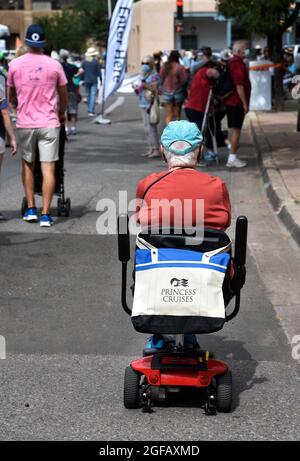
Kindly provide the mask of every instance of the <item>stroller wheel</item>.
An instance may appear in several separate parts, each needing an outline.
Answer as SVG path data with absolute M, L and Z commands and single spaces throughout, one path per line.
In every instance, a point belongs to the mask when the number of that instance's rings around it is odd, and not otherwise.
M 57 201 L 57 214 L 59 217 L 64 215 L 65 211 L 63 204 L 62 199 L 59 197 Z
M 71 208 L 71 202 L 70 198 L 67 198 L 65 204 L 65 215 L 67 218 L 70 214 Z
M 227 413 L 231 411 L 232 402 L 232 375 L 229 369 L 226 373 L 218 377 L 216 381 L 217 401 L 217 411 Z
M 22 217 L 23 217 L 28 207 L 28 205 L 27 198 L 25 197 L 23 197 L 21 208 L 21 213 Z
M 124 404 L 125 408 L 130 409 L 135 409 L 139 408 L 140 404 L 140 374 L 136 373 L 130 366 L 125 369 L 124 388 Z

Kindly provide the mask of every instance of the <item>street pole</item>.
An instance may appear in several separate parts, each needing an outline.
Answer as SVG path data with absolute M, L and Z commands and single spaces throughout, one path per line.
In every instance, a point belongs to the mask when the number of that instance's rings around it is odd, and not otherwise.
M 102 106 L 101 113 L 93 122 L 98 124 L 107 125 L 111 123 L 110 119 L 105 118 L 105 86 L 106 66 L 106 60 L 105 58 L 105 63 L 103 77 L 102 99 Z M 107 0 L 108 18 L 109 24 L 111 19 L 112 13 L 112 4 L 111 0 Z M 106 53 L 107 51 L 107 41 L 106 43 Z
M 107 0 L 108 6 L 108 20 L 112 19 L 111 18 L 112 12 L 112 5 L 111 0 Z

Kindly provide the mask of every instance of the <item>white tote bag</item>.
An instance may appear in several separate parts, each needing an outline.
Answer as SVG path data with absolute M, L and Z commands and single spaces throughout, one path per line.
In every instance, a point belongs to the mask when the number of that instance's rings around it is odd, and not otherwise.
M 160 120 L 160 115 L 159 102 L 157 97 L 155 97 L 152 104 L 150 109 L 149 120 L 151 125 L 155 125 L 159 124 Z
M 231 243 L 225 247 L 212 251 L 204 253 L 189 250 L 172 248 L 156 248 L 138 236 L 136 253 L 134 298 L 132 314 L 132 322 L 136 330 L 141 332 L 158 334 L 209 333 L 220 330 L 225 322 L 225 308 L 222 287 L 230 259 L 229 251 Z

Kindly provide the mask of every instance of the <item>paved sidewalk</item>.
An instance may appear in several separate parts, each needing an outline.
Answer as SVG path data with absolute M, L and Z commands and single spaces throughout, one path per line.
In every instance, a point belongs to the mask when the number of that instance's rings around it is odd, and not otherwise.
M 252 133 L 258 153 L 259 162 L 263 177 L 267 193 L 272 205 L 279 217 L 300 247 L 300 152 L 299 147 L 300 137 L 300 133 L 296 132 L 297 117 L 296 106 L 293 101 L 289 106 L 289 109 L 284 112 L 261 112 L 251 113 L 251 125 Z

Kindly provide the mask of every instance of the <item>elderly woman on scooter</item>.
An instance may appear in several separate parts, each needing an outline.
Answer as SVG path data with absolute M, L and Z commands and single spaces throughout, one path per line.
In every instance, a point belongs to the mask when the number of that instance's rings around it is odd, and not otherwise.
M 228 190 L 222 179 L 197 170 L 197 164 L 201 157 L 203 138 L 199 129 L 195 123 L 183 120 L 169 123 L 161 136 L 161 150 L 164 160 L 167 164 L 167 170 L 159 173 L 154 173 L 139 181 L 136 193 L 136 198 L 143 202 L 137 205 L 137 219 L 143 229 L 156 228 L 164 225 L 163 219 L 167 219 L 171 227 L 181 222 L 182 226 L 191 227 L 202 226 L 213 229 L 226 230 L 231 224 L 231 208 Z M 156 350 L 163 349 L 166 345 L 165 338 L 155 335 L 147 341 L 146 350 Z M 185 342 L 193 347 L 196 343 L 196 337 L 192 335 L 186 335 Z M 198 199 L 203 200 L 204 208 L 204 216 L 197 213 Z

